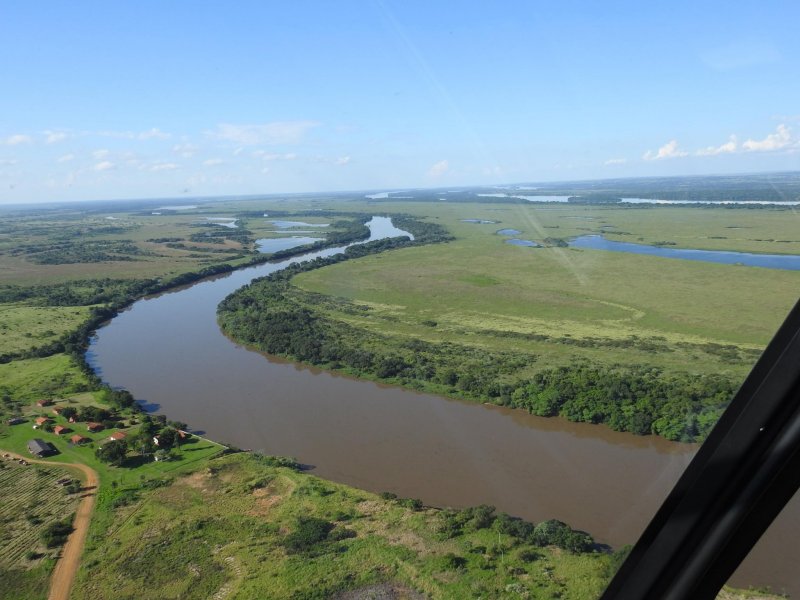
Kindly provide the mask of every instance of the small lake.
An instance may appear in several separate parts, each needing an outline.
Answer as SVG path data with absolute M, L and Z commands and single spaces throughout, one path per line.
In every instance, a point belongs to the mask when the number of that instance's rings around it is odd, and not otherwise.
M 504 228 L 506 229 L 501 229 L 497 231 L 496 230 L 496 234 L 506 236 L 511 236 L 520 234 L 522 232 L 519 230 L 508 228 Z
M 232 229 L 238 228 L 237 222 L 237 218 L 215 217 L 205 217 L 206 221 L 211 224 L 220 226 Z
M 288 229 L 300 227 L 328 227 L 330 223 L 313 224 L 300 221 L 274 220 L 270 220 L 269 222 L 279 229 Z
M 290 236 L 292 237 L 270 238 L 257 239 L 255 243 L 259 252 L 264 253 L 272 253 L 293 248 L 304 245 L 313 243 L 321 240 L 321 238 L 302 236 Z
M 654 246 L 609 240 L 600 235 L 593 234 L 581 236 L 569 242 L 569 247 L 641 254 L 669 258 L 699 261 L 787 270 L 800 270 L 800 255 L 759 254 L 728 251 L 719 251 L 677 248 L 666 246 Z

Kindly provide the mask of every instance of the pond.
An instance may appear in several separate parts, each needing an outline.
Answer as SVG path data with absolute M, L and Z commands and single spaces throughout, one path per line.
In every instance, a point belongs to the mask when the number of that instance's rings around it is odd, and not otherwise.
M 255 241 L 258 251 L 262 253 L 273 253 L 320 241 L 322 238 L 302 236 L 290 236 L 292 237 L 269 238 L 258 239 Z
M 738 265 L 789 270 L 800 270 L 800 255 L 760 254 L 728 251 L 705 250 L 678 248 L 666 246 L 657 246 L 609 240 L 601 235 L 592 234 L 581 236 L 569 242 L 569 247 L 641 254 L 669 258 Z
M 288 229 L 300 227 L 327 227 L 331 224 L 327 223 L 319 223 L 315 224 L 299 221 L 277 220 L 270 220 L 269 222 L 279 229 Z

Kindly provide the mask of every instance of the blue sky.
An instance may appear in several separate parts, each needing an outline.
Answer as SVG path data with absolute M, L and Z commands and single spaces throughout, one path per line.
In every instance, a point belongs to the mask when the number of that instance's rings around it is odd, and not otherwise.
M 0 203 L 423 187 L 653 175 L 726 173 L 800 169 L 800 2 L 788 2 L 380 2 L 376 1 L 218 2 L 40 2 L 0 2 Z

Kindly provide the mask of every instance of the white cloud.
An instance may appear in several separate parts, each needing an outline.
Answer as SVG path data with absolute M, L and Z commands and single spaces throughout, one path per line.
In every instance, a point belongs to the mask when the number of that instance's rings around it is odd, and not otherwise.
M 150 170 L 154 172 L 165 171 L 170 171 L 174 170 L 179 169 L 179 165 L 175 163 L 156 163 L 150 167 Z
M 44 132 L 46 144 L 52 144 L 60 142 L 64 140 L 68 137 L 67 133 L 62 131 L 54 131 L 46 130 Z
M 219 124 L 216 130 L 209 133 L 213 137 L 247 146 L 261 144 L 273 145 L 278 144 L 295 144 L 300 143 L 308 132 L 321 124 L 314 121 L 284 121 L 253 125 Z
M 94 165 L 93 169 L 96 171 L 104 171 L 109 170 L 114 168 L 114 163 L 109 161 L 103 161 Z
M 65 154 L 67 155 L 63 155 L 57 159 L 57 162 L 60 163 L 68 162 L 74 160 L 75 156 L 74 154 Z
M 12 166 L 17 164 L 17 160 L 15 159 L 0 159 L 0 166 Z
M 157 128 L 152 128 L 143 132 L 129 131 L 122 131 L 106 130 L 87 133 L 90 135 L 123 139 L 139 140 L 160 139 L 167 139 L 171 137 L 171 134 L 163 132 Z
M 770 134 L 762 140 L 755 140 L 749 139 L 742 144 L 742 148 L 747 151 L 770 151 L 781 150 L 794 144 L 791 133 L 791 129 L 786 124 L 781 124 L 777 126 L 775 133 Z
M 10 136 L 5 139 L 5 143 L 8 145 L 12 145 L 29 144 L 33 142 L 33 138 L 31 136 L 22 134 L 15 134 Z
M 627 159 L 625 158 L 613 158 L 605 161 L 604 164 L 606 166 L 617 165 L 621 165 L 627 163 Z
M 99 149 L 92 152 L 92 157 L 96 160 L 100 160 L 109 156 L 110 152 L 108 149 Z
M 274 161 L 283 161 L 294 160 L 298 158 L 298 155 L 295 153 L 269 153 L 263 150 L 257 150 L 253 152 L 253 156 L 257 157 L 269 162 Z
M 448 160 L 442 160 L 432 165 L 428 172 L 428 176 L 434 178 L 440 177 L 446 173 L 449 169 L 449 164 Z
M 659 160 L 673 158 L 684 157 L 688 155 L 688 152 L 679 149 L 677 140 L 672 140 L 659 148 L 657 152 L 655 152 L 648 150 L 643 156 L 643 160 Z
M 338 158 L 334 160 L 334 164 L 341 166 L 348 165 L 351 161 L 351 157 L 349 156 L 344 156 Z
M 199 147 L 190 143 L 186 143 L 182 144 L 177 144 L 172 147 L 172 152 L 184 158 L 189 158 L 193 156 L 199 149 Z
M 224 164 L 225 160 L 224 162 L 222 159 L 216 158 L 211 158 L 213 159 L 208 159 L 202 162 L 203 166 L 208 167 Z
M 734 135 L 729 136 L 729 141 L 719 146 L 709 146 L 696 152 L 697 155 L 706 156 L 735 153 L 738 149 L 738 144 L 737 137 Z
M 139 140 L 160 139 L 168 139 L 172 136 L 170 134 L 163 132 L 157 128 L 151 128 L 151 129 L 140 133 L 136 136 Z

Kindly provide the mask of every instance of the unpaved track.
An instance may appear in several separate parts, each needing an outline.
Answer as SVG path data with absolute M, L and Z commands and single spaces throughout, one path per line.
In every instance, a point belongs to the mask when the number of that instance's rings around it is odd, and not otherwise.
M 16 458 L 21 458 L 31 463 L 38 463 L 52 466 L 73 468 L 81 471 L 86 477 L 83 483 L 84 491 L 72 525 L 74 530 L 70 535 L 62 549 L 61 556 L 57 562 L 51 578 L 48 600 L 68 600 L 72 586 L 79 564 L 94 507 L 99 480 L 96 472 L 86 465 L 74 463 L 60 463 L 38 460 L 16 454 L 8 451 L 0 450 L 0 454 L 8 454 Z

